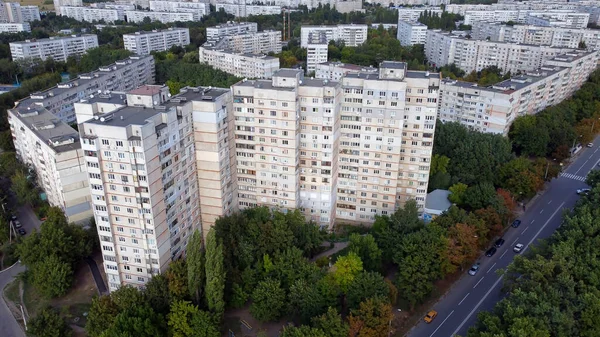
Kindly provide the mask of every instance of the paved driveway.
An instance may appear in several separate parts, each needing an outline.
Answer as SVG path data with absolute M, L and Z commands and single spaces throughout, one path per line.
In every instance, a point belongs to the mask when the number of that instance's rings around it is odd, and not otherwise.
M 3 296 L 0 296 L 0 336 L 5 337 L 26 337 L 21 327 L 15 319 L 4 300 Z M 17 264 L 9 269 L 0 272 L 0 291 L 3 291 L 7 284 L 11 282 L 16 275 L 25 270 L 25 267 L 19 264 Z

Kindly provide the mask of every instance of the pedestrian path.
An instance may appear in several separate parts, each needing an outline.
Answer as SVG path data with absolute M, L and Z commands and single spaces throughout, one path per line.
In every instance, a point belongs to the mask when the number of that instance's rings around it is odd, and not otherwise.
M 564 172 L 559 175 L 562 177 L 563 177 L 567 178 L 584 182 L 586 179 L 586 177 L 581 176 Z

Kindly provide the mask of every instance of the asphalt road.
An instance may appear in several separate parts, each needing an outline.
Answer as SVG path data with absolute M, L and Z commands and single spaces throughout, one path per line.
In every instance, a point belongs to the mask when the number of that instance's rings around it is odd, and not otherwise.
M 7 305 L 4 300 L 3 296 L 0 296 L 0 336 L 13 337 L 25 337 L 25 334 L 20 326 L 14 318 Z M 25 270 L 25 267 L 18 264 L 11 268 L 0 272 L 0 291 L 4 292 L 3 291 L 7 284 L 11 282 L 16 275 Z
M 573 208 L 579 197 L 576 193 L 576 189 L 588 187 L 584 182 L 588 172 L 594 168 L 599 169 L 600 157 L 600 137 L 596 137 L 593 148 L 585 148 L 581 150 L 577 157 L 563 172 L 560 176 L 549 183 L 546 191 L 527 207 L 526 212 L 519 218 L 522 222 L 519 228 L 510 228 L 504 235 L 505 242 L 492 257 L 481 256 L 479 260 L 481 264 L 478 273 L 474 276 L 470 276 L 465 269 L 465 274 L 452 288 L 432 309 L 437 311 L 438 315 L 432 323 L 428 324 L 421 321 L 408 333 L 408 337 L 451 337 L 457 334 L 465 337 L 468 328 L 476 322 L 478 312 L 492 310 L 495 304 L 505 295 L 501 293 L 502 278 L 496 274 L 496 270 L 505 268 L 509 265 L 516 254 L 512 250 L 515 244 L 520 243 L 526 245 L 525 251 L 539 239 L 549 237 L 561 223 L 562 208 Z

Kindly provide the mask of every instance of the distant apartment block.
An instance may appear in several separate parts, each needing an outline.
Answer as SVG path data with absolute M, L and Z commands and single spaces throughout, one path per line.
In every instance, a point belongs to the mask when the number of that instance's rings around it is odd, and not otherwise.
M 14 2 L 0 2 L 0 23 L 23 23 L 35 21 L 40 19 L 40 15 L 38 6 L 21 6 L 20 3 Z
M 221 70 L 239 77 L 252 78 L 270 78 L 279 68 L 279 58 L 260 54 L 238 53 L 232 51 L 202 46 L 199 49 L 199 62 L 204 63 Z
M 504 25 L 499 23 L 475 22 L 471 34 L 474 39 L 482 40 L 489 39 L 490 41 L 507 42 L 537 45 L 543 45 L 577 49 L 583 41 L 588 50 L 600 50 L 600 31 L 591 29 L 574 29 L 558 27 L 547 27 L 528 25 Z
M 345 76 L 349 74 L 356 74 L 360 73 L 367 74 L 377 74 L 379 69 L 372 67 L 368 67 L 351 64 L 347 64 L 339 62 L 324 62 L 316 65 L 315 70 L 315 79 L 324 79 L 332 81 L 339 81 Z
M 170 23 L 180 21 L 180 22 L 195 21 L 198 16 L 198 12 L 162 12 L 140 11 L 125 11 L 125 15 L 127 22 L 139 23 L 144 21 L 147 16 L 151 21 L 156 21 L 164 23 Z
M 91 207 L 91 197 L 89 193 L 86 165 L 83 159 L 83 153 L 79 136 L 76 130 L 59 119 L 43 105 L 28 104 L 28 98 L 24 102 L 20 102 L 13 108 L 8 110 L 8 118 L 15 148 L 16 155 L 19 160 L 33 169 L 36 177 L 36 181 L 46 194 L 48 202 L 53 206 L 61 208 L 70 222 L 88 221 L 93 214 Z
M 96 34 L 80 34 L 66 37 L 52 37 L 38 40 L 34 39 L 9 43 L 11 54 L 13 61 L 25 59 L 38 59 L 45 60 L 52 57 L 55 61 L 65 62 L 69 56 L 78 56 L 82 55 L 89 49 L 98 47 L 98 39 Z
M 308 38 L 308 42 L 306 45 L 307 58 L 306 65 L 306 70 L 307 74 L 313 73 L 316 69 L 316 65 L 328 61 L 328 40 L 324 32 L 320 31 L 320 32 L 311 33 Z
M 424 5 L 435 6 L 446 5 L 450 4 L 450 0 L 365 0 L 366 3 L 376 4 L 380 4 L 385 7 L 392 6 L 407 6 L 405 5 L 414 6 L 420 6 Z
M 153 0 L 149 1 L 150 11 L 155 12 L 168 12 L 191 13 L 194 15 L 194 20 L 198 21 L 210 11 L 210 10 L 207 4 L 202 2 L 173 1 L 156 1 Z
M 171 28 L 164 30 L 156 30 L 149 32 L 137 32 L 133 34 L 124 34 L 123 37 L 124 45 L 125 49 L 129 50 L 138 55 L 148 55 L 153 51 L 165 51 L 174 46 L 186 46 L 190 44 L 189 28 Z
M 24 22 L 26 23 L 0 23 L 0 33 L 8 33 L 27 32 L 31 32 L 31 28 L 29 22 Z
M 486 67 L 495 66 L 506 72 L 516 73 L 520 71 L 532 71 L 542 66 L 545 61 L 560 54 L 571 51 L 571 48 L 565 48 L 534 45 L 527 45 L 514 43 L 486 41 L 469 39 L 437 30 L 428 30 L 425 46 L 425 54 L 429 62 L 437 67 L 441 67 L 445 65 L 454 64 L 465 72 L 478 71 Z
M 466 11 L 464 15 L 464 25 L 471 25 L 475 22 L 481 21 L 490 22 L 508 22 L 510 21 L 518 23 L 546 26 L 551 26 L 569 28 L 586 28 L 589 20 L 589 13 L 582 13 L 571 10 L 565 10 L 555 9 L 543 11 L 533 10 L 520 10 L 486 10 Z
M 573 94 L 586 81 L 588 77 L 596 68 L 597 57 L 596 53 L 576 52 L 561 55 L 547 61 L 545 65 L 538 69 L 525 72 L 508 80 L 485 87 L 480 87 L 473 83 L 459 81 L 447 79 L 442 81 L 440 88 L 440 98 L 438 114 L 438 118 L 445 122 L 459 122 L 477 131 L 507 135 L 511 124 L 517 117 L 537 113 L 545 108 L 559 103 Z
M 250 34 L 258 32 L 258 27 L 257 23 L 253 22 L 228 22 L 228 23 L 206 28 L 206 37 L 207 41 L 212 42 L 216 42 L 222 38 L 226 36 L 242 34 Z
M 238 6 L 240 5 L 261 4 L 262 7 L 268 7 L 272 6 L 290 8 L 297 8 L 300 6 L 306 6 L 309 10 L 316 8 L 320 5 L 323 6 L 328 5 L 332 8 L 334 7 L 341 13 L 346 13 L 354 11 L 362 11 L 362 0 L 271 0 L 264 2 L 243 1 L 235 0 L 210 0 L 210 4 L 216 6 L 217 10 L 219 10 L 219 5 L 234 5 Z
M 247 17 L 253 15 L 272 15 L 281 13 L 281 6 L 254 5 L 240 4 L 236 4 L 216 3 L 216 10 L 219 11 L 222 9 L 227 13 L 235 16 L 236 17 Z
M 411 46 L 417 44 L 425 44 L 426 39 L 427 35 L 427 26 L 423 24 L 417 22 L 413 22 L 399 21 L 397 31 L 397 38 L 402 46 Z
M 139 57 L 141 56 L 133 56 L 129 58 L 101 68 L 93 72 L 85 74 L 81 74 L 78 78 L 67 82 L 61 83 L 54 87 L 43 91 L 32 93 L 31 96 L 22 100 L 17 103 L 19 107 L 35 109 L 42 107 L 62 121 L 70 124 L 76 122 L 76 117 L 74 111 L 73 104 L 82 99 L 87 98 L 91 95 L 97 95 L 106 91 L 121 91 L 133 89 L 143 84 L 150 84 L 154 83 L 154 58 L 151 56 Z
M 81 0 L 53 0 L 54 8 L 57 16 L 58 15 L 64 15 L 62 12 L 62 7 L 64 6 L 77 7 L 82 7 L 83 5 L 83 1 Z
M 60 15 L 72 18 L 79 21 L 94 22 L 103 20 L 108 23 L 112 23 L 116 21 L 125 21 L 125 12 L 122 10 L 107 8 L 82 7 L 80 6 L 61 6 L 59 11 Z
M 217 40 L 211 40 L 215 42 L 208 42 L 203 46 L 219 49 L 225 49 L 240 53 L 256 53 L 254 54 L 274 52 L 275 53 L 280 53 L 282 49 L 281 38 L 281 31 L 262 31 L 260 32 L 242 33 L 223 36 Z
M 367 35 L 368 25 L 358 25 L 350 24 L 348 25 L 326 26 L 301 26 L 301 47 L 306 48 L 309 43 L 309 41 L 322 38 L 317 35 L 322 35 L 328 43 L 330 41 L 343 41 L 346 46 L 359 46 L 367 40 Z
M 439 7 L 429 7 L 425 7 L 405 8 L 397 8 L 398 14 L 398 18 L 399 22 L 402 21 L 407 22 L 416 23 L 423 12 L 427 11 L 434 14 L 440 15 L 444 11 Z

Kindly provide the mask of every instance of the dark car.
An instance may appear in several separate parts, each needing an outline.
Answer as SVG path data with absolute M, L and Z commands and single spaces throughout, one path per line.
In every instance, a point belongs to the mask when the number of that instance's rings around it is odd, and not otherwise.
M 15 221 L 17 220 L 17 216 L 16 215 L 12 215 L 10 219 L 10 220 Z
M 514 220 L 511 226 L 515 228 L 519 227 L 521 223 L 521 220 L 517 220 L 519 219 L 515 220 Z
M 21 235 L 25 235 L 26 233 L 26 231 L 24 229 L 20 228 L 19 230 L 18 228 L 18 233 Z
M 15 228 L 21 228 L 22 226 L 22 224 L 18 221 L 13 221 L 13 226 L 14 224 Z
M 487 257 L 491 257 L 492 256 L 496 253 L 497 249 L 495 247 L 491 247 L 491 248 L 487 250 L 485 254 L 486 254 Z
M 500 248 L 505 242 L 505 240 L 501 238 L 499 238 L 499 239 L 495 241 L 494 245 L 496 248 Z

